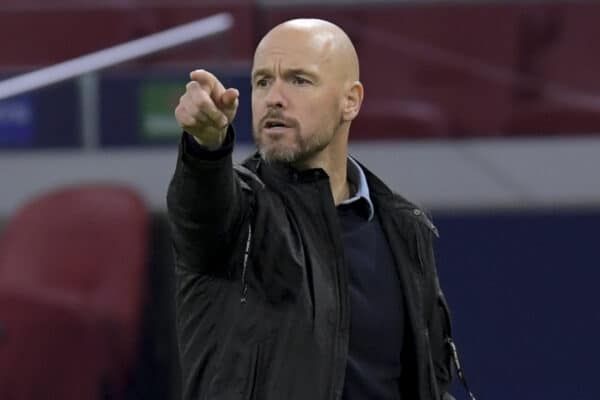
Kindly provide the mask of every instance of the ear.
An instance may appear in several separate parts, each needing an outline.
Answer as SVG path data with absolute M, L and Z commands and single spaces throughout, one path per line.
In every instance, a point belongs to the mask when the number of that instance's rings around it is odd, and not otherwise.
M 358 114 L 362 103 L 364 94 L 364 90 L 363 85 L 358 81 L 354 81 L 348 88 L 344 100 L 342 114 L 342 119 L 345 121 L 350 121 L 354 119 Z

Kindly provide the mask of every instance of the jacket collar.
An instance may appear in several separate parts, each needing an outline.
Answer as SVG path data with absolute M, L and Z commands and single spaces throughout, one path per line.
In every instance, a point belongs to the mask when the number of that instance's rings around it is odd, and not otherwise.
M 394 192 L 374 174 L 361 164 L 361 167 L 365 174 L 376 208 L 386 208 L 387 210 L 394 209 L 403 211 L 413 219 L 418 221 L 422 225 L 431 231 L 437 237 L 439 237 L 439 231 L 425 211 L 420 207 Z
M 398 194 L 394 193 L 389 187 L 367 168 L 353 157 L 349 157 L 359 168 L 359 170 L 365 178 L 369 204 L 372 207 L 373 213 L 379 208 L 385 208 L 384 214 L 392 209 L 408 211 L 411 217 L 417 219 L 429 229 L 437 236 L 439 235 L 437 229 L 424 211 Z M 278 162 L 266 163 L 257 152 L 253 156 L 249 157 L 244 163 L 248 168 L 256 173 L 267 181 L 275 180 L 290 183 L 295 183 L 314 182 L 320 180 L 328 180 L 328 176 L 325 171 L 319 168 L 299 171 L 287 164 Z
M 255 154 L 244 161 L 244 165 L 268 181 L 272 179 L 289 183 L 294 183 L 311 182 L 323 179 L 327 179 L 328 177 L 325 171 L 319 168 L 304 170 L 298 170 L 294 168 L 287 163 L 279 162 L 267 162 L 262 159 L 257 151 Z

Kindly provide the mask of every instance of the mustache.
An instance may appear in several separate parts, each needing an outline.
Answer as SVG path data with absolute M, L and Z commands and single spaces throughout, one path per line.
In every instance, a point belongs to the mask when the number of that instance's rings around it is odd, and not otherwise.
M 294 127 L 298 125 L 298 121 L 294 118 L 285 116 L 281 111 L 275 110 L 269 110 L 260 120 L 260 125 L 261 127 L 265 126 L 267 120 L 274 119 L 283 122 L 286 126 L 290 127 Z

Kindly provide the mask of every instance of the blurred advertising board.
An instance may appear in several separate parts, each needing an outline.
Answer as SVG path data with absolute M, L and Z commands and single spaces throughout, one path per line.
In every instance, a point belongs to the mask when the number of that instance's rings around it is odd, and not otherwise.
M 34 131 L 34 115 L 32 101 L 30 96 L 21 96 L 16 98 L 11 98 L 0 101 L 0 146 L 20 146 L 18 147 L 31 145 Z
M 147 81 L 140 83 L 138 99 L 139 103 L 140 133 L 143 140 L 148 142 L 170 140 L 177 140 L 181 134 L 181 130 L 176 121 L 174 115 L 174 110 L 178 103 L 186 82 L 159 82 Z

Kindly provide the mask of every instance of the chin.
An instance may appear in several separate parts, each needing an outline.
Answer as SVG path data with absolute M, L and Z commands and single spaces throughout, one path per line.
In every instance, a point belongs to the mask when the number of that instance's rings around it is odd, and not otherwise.
M 267 162 L 275 162 L 292 163 L 297 161 L 301 156 L 297 150 L 291 149 L 287 149 L 277 148 L 277 146 L 264 146 L 259 148 L 259 152 L 262 158 Z

